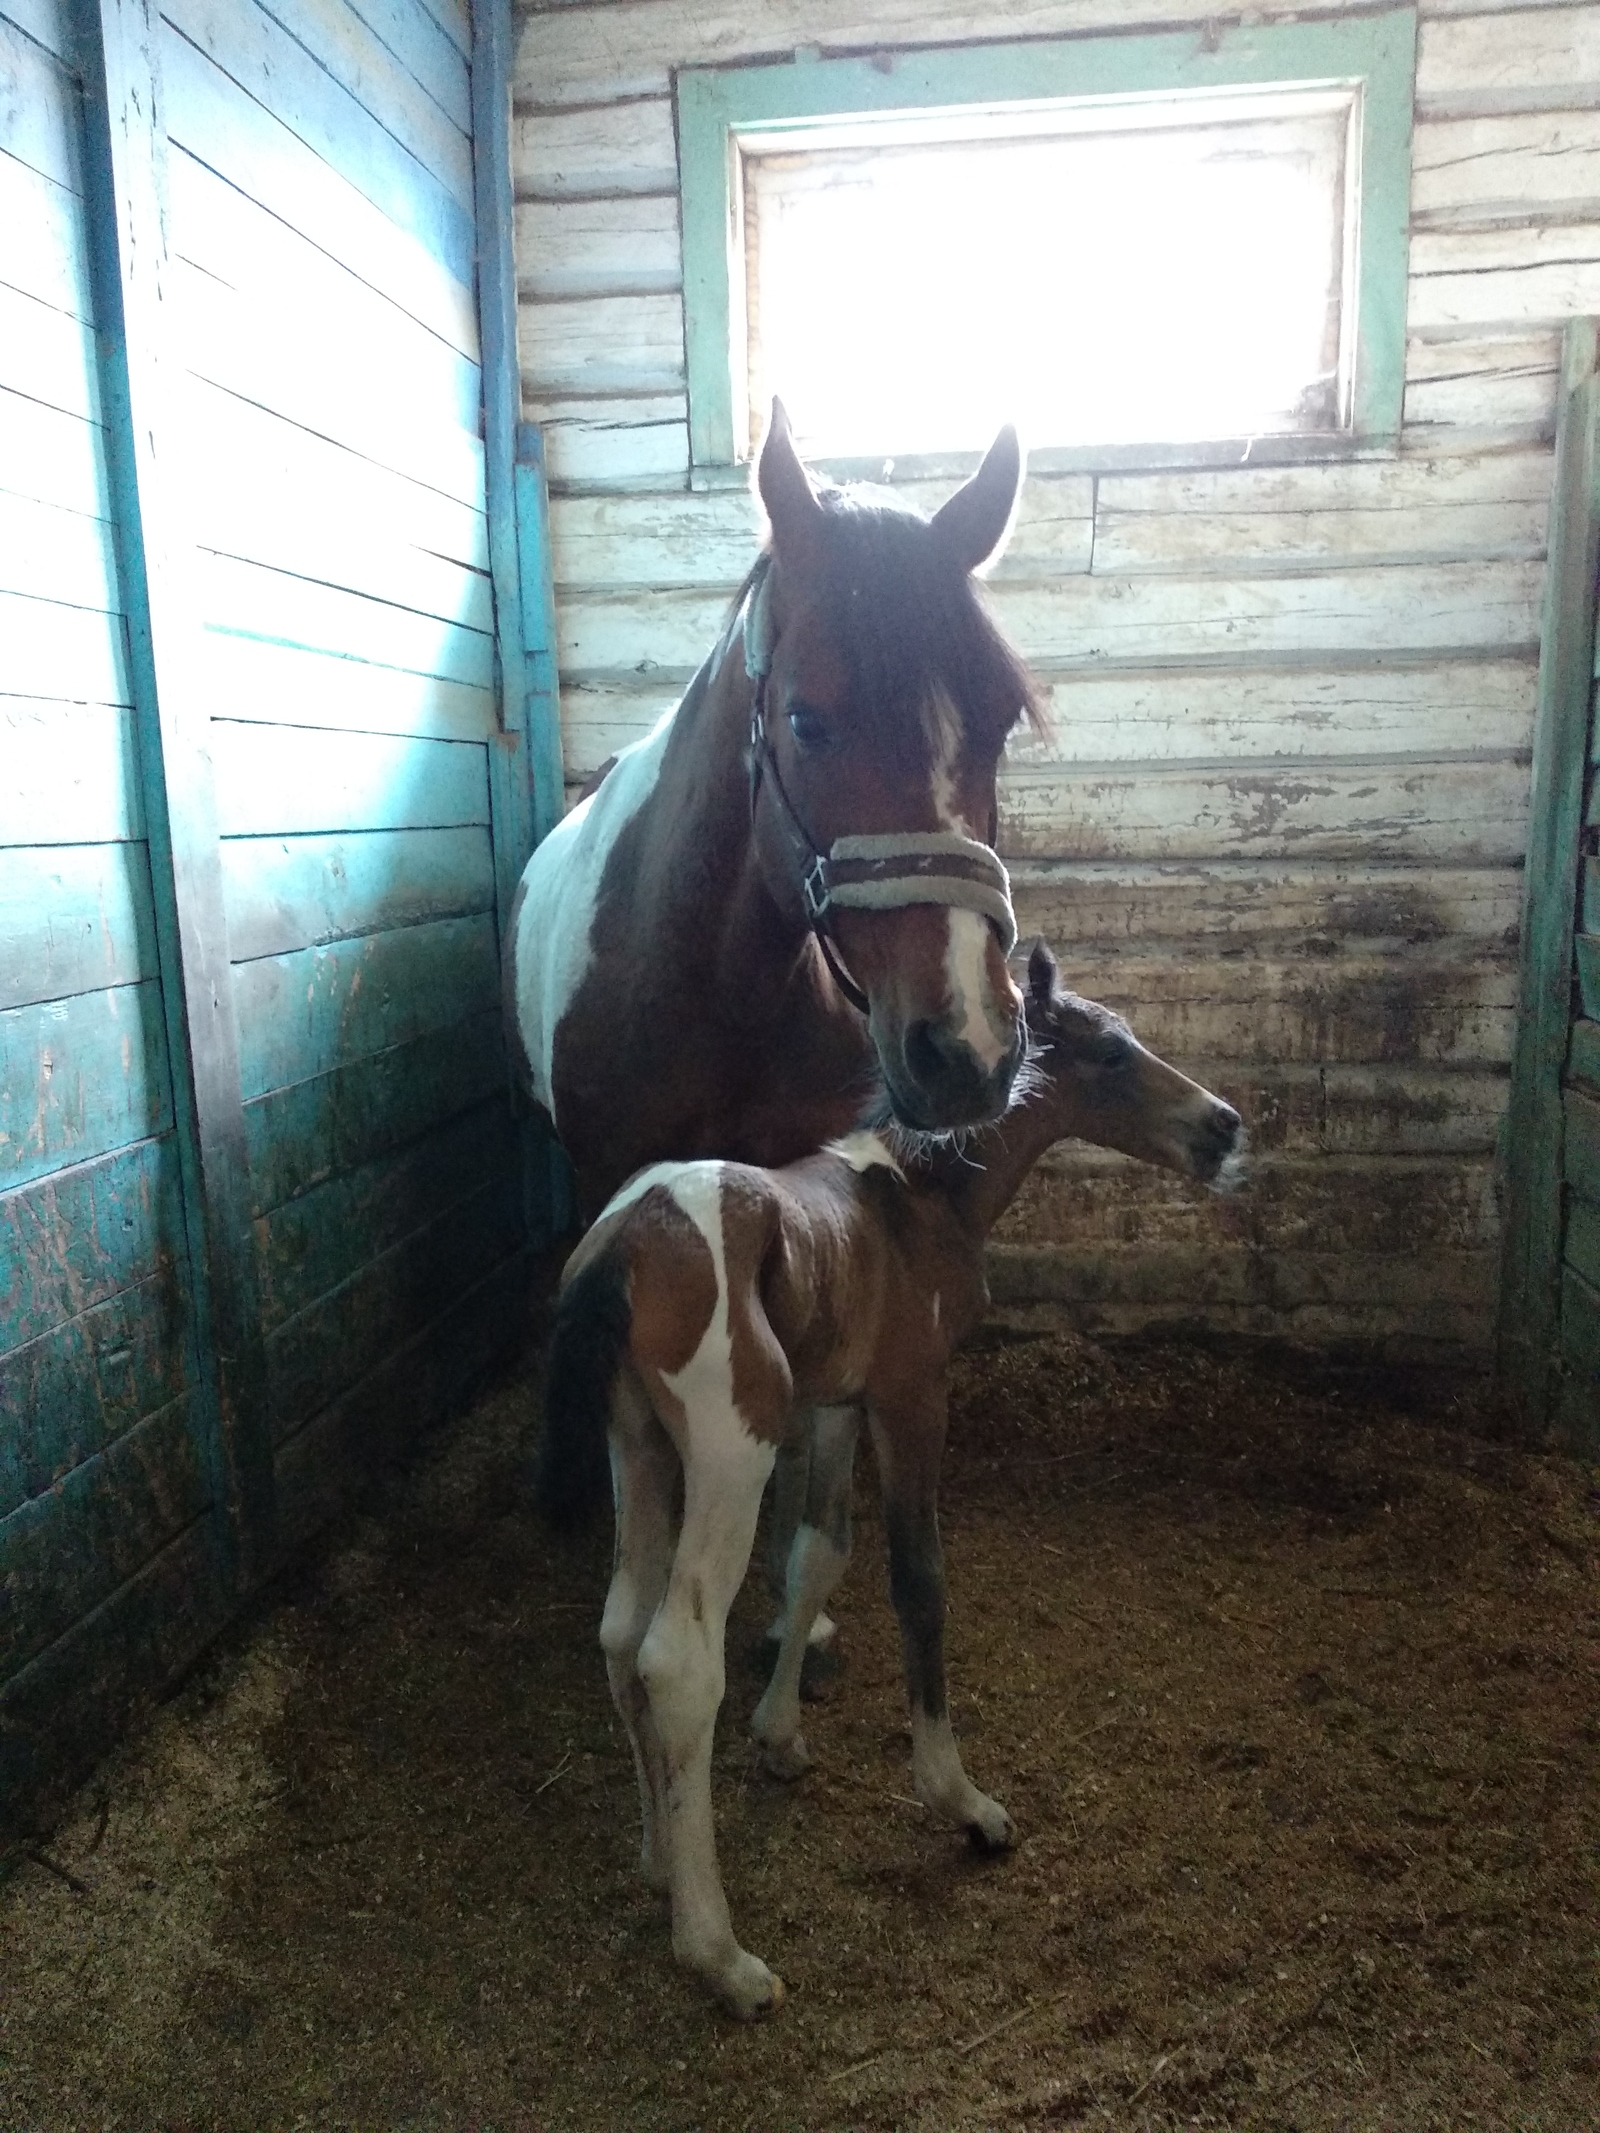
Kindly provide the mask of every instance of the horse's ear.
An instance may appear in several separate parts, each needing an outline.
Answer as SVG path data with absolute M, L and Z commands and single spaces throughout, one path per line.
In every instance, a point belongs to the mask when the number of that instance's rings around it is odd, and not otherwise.
M 999 432 L 973 477 L 938 510 L 931 523 L 964 571 L 970 572 L 995 559 L 1006 541 L 1020 492 L 1023 470 L 1022 455 L 1016 429 L 1008 423 Z
M 774 397 L 770 422 L 757 462 L 757 480 L 760 499 L 771 525 L 773 549 L 781 556 L 804 565 L 816 551 L 823 520 L 822 508 L 794 446 L 789 420 L 781 400 Z
M 1057 960 L 1042 937 L 1037 939 L 1031 951 L 1028 966 L 1028 977 L 1030 992 L 1035 1002 L 1042 1007 L 1048 1005 L 1054 995 L 1058 972 Z

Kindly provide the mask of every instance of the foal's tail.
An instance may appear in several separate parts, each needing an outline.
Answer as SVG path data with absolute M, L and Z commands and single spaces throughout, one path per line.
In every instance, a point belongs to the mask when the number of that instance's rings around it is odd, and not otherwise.
M 535 1481 L 535 1500 L 549 1522 L 559 1530 L 571 1530 L 591 1516 L 610 1494 L 608 1443 L 612 1388 L 628 1346 L 631 1322 L 626 1258 L 620 1253 L 602 1252 L 575 1276 L 562 1295 L 556 1315 L 546 1377 L 544 1422 Z

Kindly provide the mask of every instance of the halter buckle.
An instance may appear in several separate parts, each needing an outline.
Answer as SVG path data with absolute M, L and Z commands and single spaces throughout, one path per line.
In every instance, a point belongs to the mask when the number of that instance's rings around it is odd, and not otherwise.
M 801 892 L 808 920 L 815 927 L 819 927 L 829 907 L 831 894 L 826 857 L 818 854 L 801 882 Z

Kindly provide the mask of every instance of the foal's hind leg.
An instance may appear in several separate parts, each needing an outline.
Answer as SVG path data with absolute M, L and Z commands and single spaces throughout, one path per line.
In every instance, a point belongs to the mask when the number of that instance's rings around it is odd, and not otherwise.
M 974 1845 L 986 1851 L 1010 1845 L 1016 1832 L 1004 1808 L 973 1785 L 962 1764 L 948 1714 L 944 1661 L 945 1584 L 936 1508 L 938 1475 L 945 1430 L 945 1401 L 941 1391 L 869 1408 L 869 1416 L 883 1491 L 890 1560 L 891 1595 L 901 1624 L 913 1736 L 912 1770 L 916 1795 L 931 1811 L 965 1829 Z
M 616 1512 L 614 1570 L 602 1621 L 601 1638 L 612 1695 L 632 1747 L 641 1805 L 641 1871 L 651 1886 L 665 1890 L 669 1881 L 664 1803 L 666 1781 L 661 1746 L 638 1664 L 638 1652 L 667 1587 L 672 1562 L 674 1493 L 679 1467 L 676 1451 L 632 1372 L 624 1368 L 614 1384 L 610 1444 Z
M 782 1636 L 772 1679 L 752 1718 L 751 1731 L 762 1745 L 764 1765 L 780 1778 L 795 1778 L 809 1765 L 810 1757 L 800 1731 L 800 1685 L 803 1664 L 812 1627 L 847 1566 L 851 1548 L 851 1502 L 854 1454 L 861 1416 L 856 1404 L 816 1407 L 809 1414 L 810 1455 L 807 1492 L 801 1520 L 796 1525 L 788 1559 Z
M 662 1796 L 671 1882 L 674 1952 L 741 2018 L 765 2013 L 781 2004 L 784 1988 L 765 1964 L 742 1948 L 734 1935 L 716 1856 L 709 1778 L 714 1728 L 725 1687 L 724 1641 L 727 1612 L 748 1568 L 762 1493 L 773 1462 L 772 1444 L 753 1437 L 734 1403 L 687 1403 L 684 1520 L 666 1593 L 638 1653 L 638 1669 L 647 1691 L 662 1750 L 665 1782 Z

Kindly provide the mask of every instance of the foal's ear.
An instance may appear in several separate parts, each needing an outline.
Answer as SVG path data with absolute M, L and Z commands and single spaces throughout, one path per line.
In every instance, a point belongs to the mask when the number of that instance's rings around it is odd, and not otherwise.
M 996 559 L 1007 538 L 1020 492 L 1023 470 L 1021 449 L 1015 427 L 1006 424 L 999 432 L 973 477 L 938 510 L 931 524 L 966 573 Z
M 756 464 L 759 495 L 771 526 L 773 548 L 781 555 L 803 566 L 816 554 L 824 513 L 794 446 L 789 419 L 780 399 L 774 398 L 769 426 Z
M 1035 943 L 1031 951 L 1028 966 L 1028 977 L 1030 992 L 1035 1002 L 1042 1007 L 1048 1005 L 1054 996 L 1058 972 L 1057 962 L 1050 948 L 1041 936 Z

